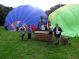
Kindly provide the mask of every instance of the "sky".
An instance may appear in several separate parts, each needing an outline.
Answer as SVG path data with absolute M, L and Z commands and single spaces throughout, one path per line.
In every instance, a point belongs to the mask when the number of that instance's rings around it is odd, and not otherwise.
M 35 7 L 39 7 L 41 9 L 45 11 L 46 10 L 47 10 L 51 9 L 49 8 L 58 4 L 78 4 L 79 2 L 79 0 L 0 0 L 0 4 L 4 5 L 5 6 L 14 7 L 14 8 L 19 6 L 22 5 L 31 5 Z

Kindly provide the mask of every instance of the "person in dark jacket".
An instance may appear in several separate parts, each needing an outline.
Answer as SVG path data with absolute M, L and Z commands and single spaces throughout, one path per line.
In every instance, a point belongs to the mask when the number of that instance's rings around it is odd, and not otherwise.
M 38 22 L 38 30 L 41 30 L 41 25 L 44 24 L 44 16 L 41 16 L 39 21 Z
M 54 35 L 57 40 L 57 43 L 55 44 L 59 44 L 59 40 L 62 32 L 61 26 L 60 28 L 58 25 L 57 23 L 54 29 L 53 28 Z
M 28 30 L 27 28 L 28 36 L 28 40 L 30 40 L 32 35 L 32 32 L 31 25 L 28 25 Z

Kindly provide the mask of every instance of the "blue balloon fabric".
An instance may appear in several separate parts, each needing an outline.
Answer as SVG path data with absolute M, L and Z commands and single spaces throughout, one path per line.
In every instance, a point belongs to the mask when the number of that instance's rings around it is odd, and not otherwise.
M 36 27 L 39 21 L 41 16 L 45 17 L 44 18 L 44 24 L 46 24 L 48 20 L 47 16 L 44 11 L 36 7 L 34 7 L 27 5 L 22 5 L 24 6 L 20 6 L 16 8 L 15 8 L 9 12 L 7 16 L 6 17 L 5 21 L 4 26 L 8 26 L 8 27 L 10 30 L 14 30 L 16 26 L 17 28 L 17 26 L 20 27 L 23 25 L 36 25 Z

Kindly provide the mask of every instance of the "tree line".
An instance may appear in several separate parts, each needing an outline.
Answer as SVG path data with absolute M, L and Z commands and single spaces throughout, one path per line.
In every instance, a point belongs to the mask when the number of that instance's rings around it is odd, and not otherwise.
M 56 5 L 52 7 L 48 10 L 45 11 L 45 12 L 48 16 L 53 12 L 59 8 L 66 5 L 67 4 L 59 4 L 57 5 Z
M 12 7 L 7 7 L 0 4 L 0 26 L 3 26 L 5 21 L 5 19 L 9 11 L 13 9 Z

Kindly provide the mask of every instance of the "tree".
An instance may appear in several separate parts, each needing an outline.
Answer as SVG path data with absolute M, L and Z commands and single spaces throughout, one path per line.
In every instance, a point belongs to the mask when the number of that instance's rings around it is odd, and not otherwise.
M 12 7 L 8 7 L 1 5 L 0 6 L 0 26 L 3 26 L 4 24 L 5 19 L 9 11 L 13 9 Z
M 50 8 L 50 10 L 46 10 L 45 12 L 49 17 L 49 14 L 53 12 L 57 9 L 67 4 L 59 4 L 55 6 Z

